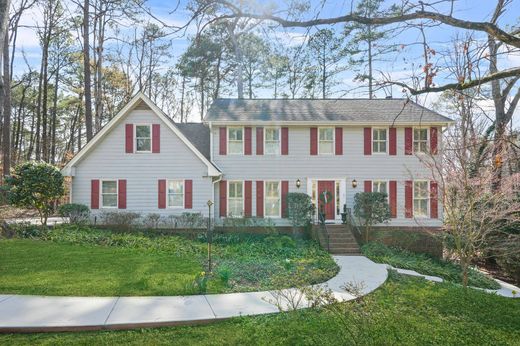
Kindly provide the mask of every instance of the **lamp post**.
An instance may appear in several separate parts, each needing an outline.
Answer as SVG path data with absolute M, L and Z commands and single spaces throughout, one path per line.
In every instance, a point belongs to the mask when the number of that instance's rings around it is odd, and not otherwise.
M 214 203 L 213 201 L 209 200 L 207 201 L 208 211 L 208 227 L 207 232 L 208 252 L 208 273 L 211 273 L 212 266 L 211 259 L 211 246 L 212 240 L 211 219 L 211 208 Z

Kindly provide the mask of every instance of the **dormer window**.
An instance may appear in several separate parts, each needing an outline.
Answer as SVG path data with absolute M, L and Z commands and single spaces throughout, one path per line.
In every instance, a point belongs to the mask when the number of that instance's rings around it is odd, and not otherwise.
M 135 144 L 136 152 L 151 152 L 152 146 L 151 129 L 151 125 L 136 125 L 135 128 Z
M 241 127 L 229 127 L 228 130 L 228 153 L 231 154 L 243 154 L 244 147 L 244 143 L 243 128 Z
M 267 127 L 269 128 L 265 128 L 265 139 L 264 137 L 265 143 L 265 154 L 270 155 L 276 155 L 280 154 L 280 129 L 278 128 L 271 128 Z
M 323 154 L 333 154 L 334 152 L 334 128 L 330 127 L 325 127 L 327 128 L 319 128 L 319 141 L 318 150 L 320 155 Z

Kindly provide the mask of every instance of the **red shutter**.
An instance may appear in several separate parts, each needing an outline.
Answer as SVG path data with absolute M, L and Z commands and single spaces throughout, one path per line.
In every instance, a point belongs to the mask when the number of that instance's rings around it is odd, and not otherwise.
M 165 209 L 166 207 L 166 180 L 162 179 L 158 180 L 158 208 L 161 209 Z
M 335 130 L 335 154 L 338 155 L 343 155 L 343 128 L 341 127 L 336 127 Z
M 252 215 L 252 181 L 245 181 L 244 184 L 244 196 L 245 200 L 244 211 L 244 216 L 247 217 L 251 217 Z
M 397 182 L 395 181 L 390 181 L 389 184 L 389 202 L 391 218 L 396 218 L 397 216 Z
M 397 140 L 396 129 L 395 127 L 391 127 L 389 130 L 389 155 L 397 155 Z
M 118 180 L 118 208 L 121 209 L 126 209 L 127 199 L 127 184 L 126 180 Z
M 125 127 L 125 152 L 128 153 L 133 153 L 133 132 L 134 132 L 133 128 L 133 124 L 126 124 Z
M 160 153 L 160 124 L 153 124 L 152 127 L 152 153 Z
M 227 128 L 225 127 L 220 127 L 219 134 L 219 154 L 222 155 L 226 155 L 227 153 Z
M 430 216 L 433 220 L 434 219 L 438 218 L 438 185 L 436 181 L 431 181 L 430 184 Z
M 310 127 L 310 155 L 317 155 L 318 151 L 318 130 L 316 127 L 312 127 L 311 129 Z
M 263 155 L 264 153 L 264 145 L 263 147 L 264 142 L 263 127 L 256 127 L 256 155 Z
M 281 130 L 281 155 L 288 155 L 289 149 L 289 143 L 288 145 L 289 138 L 288 140 L 289 134 L 288 127 L 282 127 Z
M 405 129 L 405 155 L 412 155 L 413 149 L 413 129 L 409 127 L 408 127 L 406 128 Z
M 185 194 L 184 199 L 184 208 L 187 209 L 192 209 L 193 191 L 193 184 L 192 180 L 185 180 L 184 183 Z
M 438 152 L 438 128 L 436 127 L 431 127 L 430 130 L 430 150 L 432 155 L 436 155 Z
M 371 155 L 372 153 L 372 130 L 369 126 L 368 128 L 364 128 L 364 155 Z
M 282 216 L 283 218 L 287 217 L 287 196 L 289 188 L 288 181 L 282 181 L 281 194 L 282 202 L 281 200 L 282 210 Z
M 364 192 L 372 192 L 372 181 L 370 180 L 365 180 L 364 183 Z
M 219 186 L 219 190 L 220 196 L 219 201 L 220 217 L 226 217 L 227 215 L 227 181 L 223 180 L 221 180 Z
M 99 180 L 91 180 L 91 209 L 99 209 L 99 194 L 100 184 Z
M 413 216 L 413 181 L 405 181 L 405 217 L 408 218 L 412 218 Z
M 250 127 L 245 127 L 244 132 L 245 145 L 244 152 L 245 155 L 252 155 L 252 128 Z
M 264 182 L 262 181 L 256 181 L 256 216 L 259 217 L 263 217 L 264 215 Z

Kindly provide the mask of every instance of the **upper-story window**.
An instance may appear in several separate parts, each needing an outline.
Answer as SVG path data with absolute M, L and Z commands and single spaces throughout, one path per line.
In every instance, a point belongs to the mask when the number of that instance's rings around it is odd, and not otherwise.
M 379 181 L 375 180 L 377 181 L 373 181 L 373 186 L 372 191 L 375 192 L 383 193 L 388 194 L 387 185 L 387 181 Z
M 244 211 L 244 202 L 243 185 L 243 181 L 228 181 L 228 207 L 229 205 L 228 212 L 228 216 L 232 216 L 239 217 L 243 215 Z
M 426 153 L 428 149 L 428 129 L 424 128 L 414 128 L 413 133 L 413 142 L 414 152 L 419 153 Z
M 101 183 L 101 200 L 103 208 L 118 208 L 118 185 L 117 180 L 103 180 Z
M 330 127 L 326 127 L 328 128 L 319 128 L 319 142 L 318 146 L 319 150 L 319 154 L 333 154 L 334 146 L 334 128 Z
M 264 135 L 265 147 L 265 154 L 276 155 L 280 153 L 280 129 L 278 128 L 268 127 L 264 129 L 265 133 Z
M 244 147 L 244 143 L 243 128 L 241 127 L 228 127 L 228 153 L 231 154 L 243 154 Z
M 184 208 L 184 180 L 168 180 L 168 207 L 175 208 Z
M 264 201 L 265 217 L 281 217 L 281 200 L 280 181 L 265 181 L 265 196 Z
M 387 151 L 387 129 L 385 128 L 374 128 L 373 131 L 372 141 L 373 153 L 386 153 Z
M 135 128 L 135 138 L 136 142 L 135 144 L 136 148 L 135 152 L 151 152 L 151 144 L 152 140 L 151 135 L 151 125 L 136 125 Z
M 413 215 L 420 217 L 427 217 L 428 213 L 428 206 L 429 196 L 428 181 L 414 181 L 413 192 Z

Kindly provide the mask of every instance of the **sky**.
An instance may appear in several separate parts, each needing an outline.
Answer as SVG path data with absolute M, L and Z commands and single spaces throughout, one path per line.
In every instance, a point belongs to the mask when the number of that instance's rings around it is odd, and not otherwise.
M 37 70 L 39 65 L 41 54 L 36 28 L 43 19 L 39 9 L 35 8 L 23 15 L 18 36 L 14 69 L 16 76 L 27 70 L 27 64 Z M 422 48 L 416 45 L 409 45 L 397 54 L 388 57 L 387 61 L 375 65 L 376 75 L 383 73 L 390 75 L 394 79 L 409 78 L 413 62 L 416 66 L 422 59 Z M 187 1 L 183 0 L 177 5 L 177 1 L 149 0 L 147 4 L 154 16 L 170 25 L 183 25 L 189 20 L 191 13 L 186 9 Z M 476 20 L 487 20 L 493 12 L 496 1 L 492 0 L 457 0 L 455 6 L 454 16 L 461 19 Z M 288 46 L 299 46 L 305 43 L 307 29 L 284 29 L 271 23 L 263 27 L 261 34 L 265 35 L 266 39 Z M 333 17 L 349 12 L 352 4 L 352 0 L 328 1 L 323 1 L 310 0 L 310 9 L 304 18 L 312 18 L 312 14 L 319 14 L 320 18 Z M 428 40 L 435 49 L 439 51 L 446 49 L 449 40 L 459 33 L 465 31 L 444 25 L 426 29 Z M 339 85 L 335 87 L 336 97 L 367 97 L 366 89 L 358 90 L 359 85 L 353 80 L 355 72 L 347 70 L 338 77 Z M 198 31 L 194 24 L 186 29 L 185 35 L 176 34 L 170 35 L 172 58 L 164 62 L 162 69 L 166 69 L 174 64 L 179 55 L 183 53 L 189 44 L 189 37 L 194 35 Z M 513 0 L 506 11 L 502 16 L 500 22 L 501 26 L 518 24 L 520 13 L 520 0 Z M 416 42 L 421 38 L 418 30 L 409 30 L 393 39 L 398 44 Z M 503 68 L 520 65 L 520 54 L 511 54 L 504 57 L 501 62 Z M 263 6 L 282 10 L 286 8 L 286 1 L 267 1 L 257 0 Z M 65 10 L 70 17 L 80 15 L 75 12 L 76 6 L 66 0 L 64 0 Z M 422 97 L 422 102 L 427 105 L 433 105 L 438 98 L 438 94 L 430 94 Z M 272 90 L 264 88 L 257 92 L 257 97 L 272 97 Z M 396 98 L 404 95 L 399 88 L 394 88 L 389 92 Z M 440 84 L 445 80 L 442 75 L 435 81 Z M 221 95 L 225 97 L 236 97 L 234 91 L 228 95 Z M 378 92 L 377 97 L 385 97 L 386 93 Z M 333 27 L 340 31 L 342 26 L 337 25 Z M 384 4 L 391 4 L 395 0 L 389 0 Z M 133 28 L 124 28 L 121 30 L 133 30 Z M 24 51 L 26 60 L 21 56 Z M 519 119 L 520 111 L 515 118 Z

